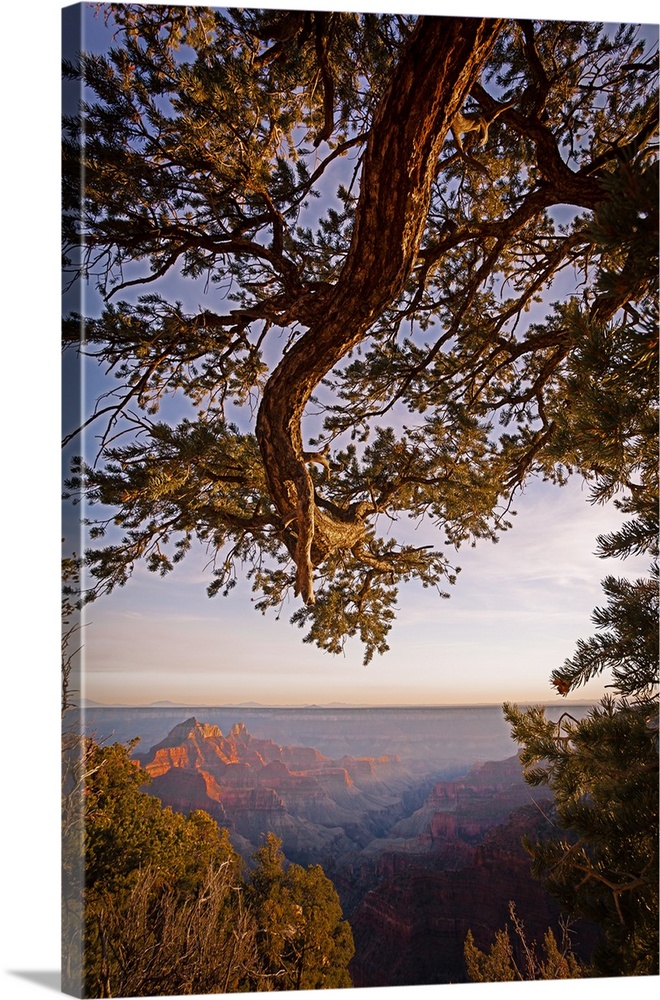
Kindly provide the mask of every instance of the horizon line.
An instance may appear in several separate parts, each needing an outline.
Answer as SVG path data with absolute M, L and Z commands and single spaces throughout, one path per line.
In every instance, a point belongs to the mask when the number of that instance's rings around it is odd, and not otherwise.
M 82 699 L 82 704 L 70 706 L 72 709 L 93 708 L 144 709 L 156 708 L 167 709 L 260 709 L 268 710 L 287 709 L 357 710 L 370 709 L 434 709 L 457 708 L 501 708 L 504 701 L 478 702 L 426 703 L 421 702 L 376 704 L 372 703 L 342 703 L 338 702 L 322 703 L 291 703 L 269 704 L 253 702 L 231 703 L 205 703 L 199 702 L 185 703 L 166 700 L 146 703 L 104 703 L 91 699 Z M 548 707 L 567 705 L 580 706 L 589 706 L 597 703 L 598 699 L 562 699 L 561 702 L 540 699 L 522 700 L 515 702 L 524 705 L 542 705 Z

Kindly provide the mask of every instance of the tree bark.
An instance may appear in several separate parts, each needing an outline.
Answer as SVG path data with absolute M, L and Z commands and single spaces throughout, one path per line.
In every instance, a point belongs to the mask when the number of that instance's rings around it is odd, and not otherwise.
M 367 143 L 351 244 L 341 273 L 334 288 L 319 293 L 309 329 L 284 356 L 267 382 L 257 420 L 256 430 L 271 496 L 285 526 L 285 543 L 296 564 L 295 590 L 307 604 L 314 604 L 312 572 L 333 550 L 354 548 L 365 535 L 367 504 L 330 515 L 316 506 L 313 485 L 303 455 L 301 421 L 304 409 L 316 385 L 365 335 L 380 313 L 399 296 L 416 261 L 424 229 L 438 157 L 454 116 L 459 112 L 493 46 L 502 24 L 501 20 L 421 17 L 393 72 L 390 83 L 375 112 Z

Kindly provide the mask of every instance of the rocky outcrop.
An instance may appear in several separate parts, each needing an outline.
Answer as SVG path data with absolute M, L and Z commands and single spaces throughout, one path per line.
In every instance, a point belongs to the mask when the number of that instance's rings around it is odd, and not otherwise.
M 280 746 L 271 740 L 254 738 L 243 723 L 235 724 L 226 736 L 216 725 L 207 725 L 192 717 L 174 727 L 166 738 L 145 753 L 134 757 L 151 779 L 150 792 L 177 811 L 204 809 L 229 830 L 239 851 L 250 853 L 260 845 L 265 832 L 272 831 L 282 838 L 284 851 L 291 860 L 303 863 L 320 862 L 362 849 L 370 840 L 386 831 L 404 812 L 402 791 L 410 787 L 410 778 L 396 757 L 357 758 L 346 755 L 335 762 L 312 747 Z
M 525 835 L 535 839 L 553 833 L 545 814 L 550 801 L 533 802 L 531 789 L 525 784 L 517 757 L 476 768 L 459 781 L 437 783 L 423 806 L 407 818 L 394 824 L 386 837 L 370 843 L 352 863 L 332 874 L 354 933 L 357 953 L 350 968 L 355 987 L 467 982 L 463 951 L 467 930 L 471 930 L 478 948 L 489 949 L 496 931 L 510 922 L 509 903 L 514 902 L 529 941 L 541 941 L 549 926 L 560 936 L 558 908 L 539 882 L 531 877 L 530 859 L 520 843 Z M 594 927 L 583 924 L 574 928 L 573 947 L 577 954 L 590 955 L 595 939 Z
M 509 902 L 513 900 L 529 941 L 541 941 L 549 926 L 560 936 L 558 908 L 539 882 L 531 878 L 529 858 L 521 846 L 521 835 L 538 833 L 538 812 L 532 807 L 525 807 L 514 814 L 508 822 L 497 827 L 480 847 L 464 858 L 462 867 L 435 870 L 410 863 L 408 858 L 398 869 L 394 854 L 381 869 L 381 882 L 366 893 L 361 904 L 350 918 L 356 944 L 356 956 L 350 970 L 355 986 L 415 985 L 468 982 L 462 950 L 468 930 L 472 931 L 476 944 L 486 950 L 493 943 L 495 931 L 509 923 Z M 578 953 L 582 944 L 589 951 L 593 941 L 593 931 L 589 929 L 573 940 Z
M 438 782 L 422 807 L 393 826 L 387 838 L 413 842 L 409 847 L 432 850 L 434 846 L 444 844 L 449 840 L 460 840 L 465 843 L 478 843 L 490 828 L 507 818 L 514 809 L 530 803 L 538 796 L 524 780 L 518 757 L 514 755 L 507 760 L 487 763 L 473 768 L 462 780 Z

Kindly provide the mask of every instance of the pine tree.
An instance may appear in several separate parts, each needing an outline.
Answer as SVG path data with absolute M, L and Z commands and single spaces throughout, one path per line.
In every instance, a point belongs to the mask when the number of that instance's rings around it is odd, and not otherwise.
M 604 939 L 592 958 L 595 974 L 612 976 L 658 974 L 658 790 L 657 715 L 607 698 L 578 723 L 565 716 L 559 725 L 546 719 L 542 708 L 524 711 L 505 705 L 505 715 L 511 724 L 514 738 L 524 746 L 521 757 L 531 785 L 547 784 L 553 790 L 557 823 L 564 833 L 557 840 L 527 845 L 533 860 L 532 872 L 541 878 L 569 916 L 583 916 L 601 925 Z
M 297 594 L 294 623 L 306 629 L 305 639 L 335 653 L 354 635 L 364 643 L 366 659 L 386 650 L 400 584 L 413 578 L 445 595 L 457 572 L 445 549 L 500 535 L 515 492 L 533 474 L 561 483 L 571 471 L 592 478 L 602 461 L 619 477 L 616 428 L 627 419 L 625 397 L 605 372 L 608 362 L 628 356 L 637 379 L 651 354 L 657 174 L 650 141 L 657 127 L 657 61 L 636 27 L 577 23 L 106 4 L 114 43 L 105 55 L 84 54 L 64 72 L 84 84 L 84 106 L 64 123 L 65 267 L 72 281 L 95 282 L 105 304 L 99 315 L 67 317 L 64 344 L 84 351 L 115 378 L 83 423 L 86 443 L 71 473 L 69 495 L 102 512 L 88 530 L 87 599 L 127 582 L 137 561 L 165 575 L 199 542 L 213 555 L 210 593 L 226 593 L 246 571 L 263 612 Z M 393 529 L 410 518 L 432 529 L 431 544 L 412 545 Z M 458 144 L 451 130 L 461 113 L 478 117 L 485 142 L 472 130 Z M 581 276 L 554 308 L 545 306 L 554 279 Z M 171 281 L 188 295 L 199 278 L 194 309 L 176 300 Z M 560 224 L 554 209 L 569 205 L 573 219 Z
M 560 840 L 527 845 L 533 858 L 533 872 L 543 879 L 569 916 L 582 915 L 602 925 L 604 940 L 594 955 L 593 968 L 600 975 L 649 975 L 658 973 L 658 606 L 657 567 L 650 578 L 633 581 L 608 577 L 603 584 L 609 603 L 592 615 L 600 634 L 579 642 L 574 656 L 552 674 L 552 684 L 564 696 L 594 676 L 610 673 L 612 691 L 579 722 L 565 712 L 557 723 L 547 719 L 543 707 L 522 711 L 514 705 L 505 705 L 505 717 L 511 725 L 513 738 L 522 746 L 521 758 L 529 784 L 549 786 L 553 792 L 558 826 L 564 831 Z M 620 550 L 625 548 L 622 537 L 608 539 Z M 628 527 L 621 534 L 630 536 Z
M 341 907 L 334 887 L 317 864 L 306 869 L 294 864 L 286 865 L 281 849 L 281 840 L 271 833 L 262 847 L 255 854 L 256 867 L 251 876 L 251 899 L 259 926 L 259 948 L 266 961 L 275 989 L 292 990 L 351 987 L 352 983 L 347 968 L 354 951 L 352 932 L 347 922 L 342 919 Z

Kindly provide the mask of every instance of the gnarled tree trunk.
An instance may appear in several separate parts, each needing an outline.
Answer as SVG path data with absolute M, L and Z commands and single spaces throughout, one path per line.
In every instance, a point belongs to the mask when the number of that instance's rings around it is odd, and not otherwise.
M 333 290 L 320 292 L 309 329 L 284 356 L 265 386 L 256 429 L 271 495 L 285 526 L 286 544 L 296 563 L 296 590 L 307 604 L 314 603 L 312 572 L 332 550 L 353 548 L 365 534 L 368 504 L 329 514 L 316 506 L 313 485 L 303 455 L 301 423 L 304 408 L 317 384 L 366 333 L 383 309 L 399 296 L 416 261 L 425 224 L 438 157 L 454 116 L 459 112 L 494 43 L 501 25 L 499 20 L 420 17 L 394 71 L 388 87 L 375 113 L 367 143 L 352 239 L 344 266 Z

